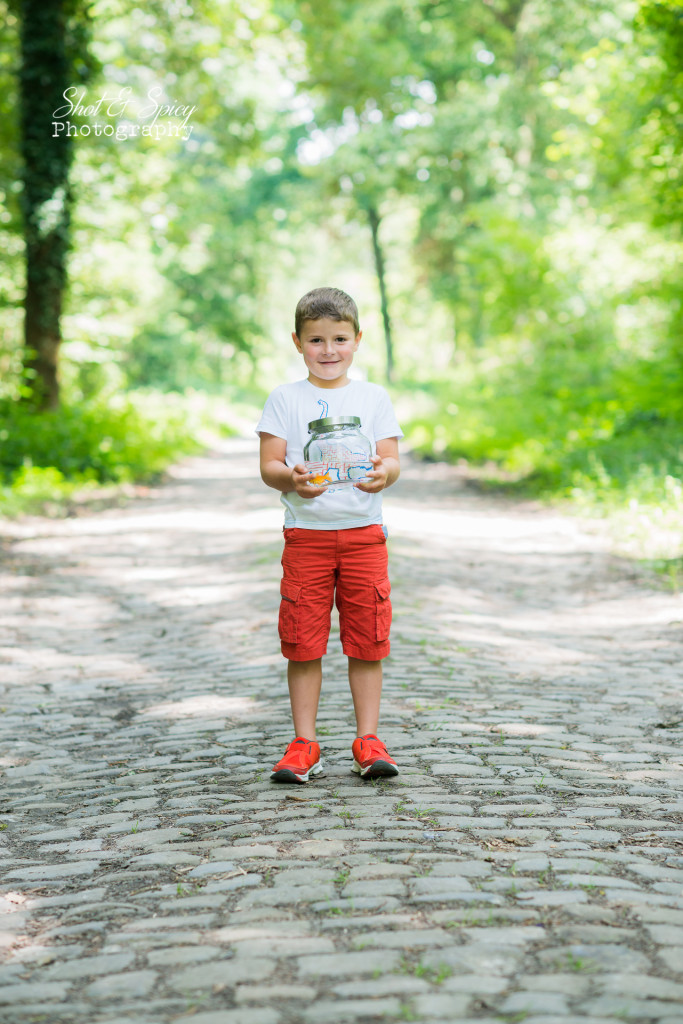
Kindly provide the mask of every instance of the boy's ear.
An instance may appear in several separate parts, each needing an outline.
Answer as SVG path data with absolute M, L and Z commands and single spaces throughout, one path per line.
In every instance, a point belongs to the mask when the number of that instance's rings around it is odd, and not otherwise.
M 360 342 L 362 338 L 362 331 L 359 331 L 355 339 L 355 348 L 357 349 Z
M 296 333 L 297 332 L 292 332 L 292 339 L 299 353 L 302 353 L 302 348 L 301 343 Z

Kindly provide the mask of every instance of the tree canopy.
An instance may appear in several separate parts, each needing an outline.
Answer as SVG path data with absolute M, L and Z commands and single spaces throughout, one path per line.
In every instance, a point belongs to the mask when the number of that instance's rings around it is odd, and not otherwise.
M 377 0 L 333 0 L 322 5 L 303 0 L 153 0 L 141 7 L 122 0 L 70 1 L 64 54 L 79 101 L 69 115 L 68 206 L 71 236 L 61 316 L 61 379 L 70 402 L 117 389 L 148 387 L 184 391 L 188 386 L 220 392 L 236 381 L 260 393 L 290 372 L 290 320 L 298 296 L 316 284 L 335 284 L 355 294 L 363 313 L 365 372 L 411 391 L 409 406 L 427 449 L 538 466 L 553 448 L 592 447 L 632 423 L 681 422 L 681 288 L 683 7 L 671 0 Z M 1 0 L 0 233 L 7 258 L 0 280 L 0 387 L 6 400 L 17 398 L 27 382 L 22 322 L 31 239 L 22 207 L 51 202 L 60 187 L 43 165 L 35 118 L 18 115 L 20 86 L 31 76 L 34 58 L 21 47 L 21 27 L 29 2 Z M 459 396 L 470 385 L 488 420 L 467 422 Z M 52 111 L 66 104 L 61 96 L 49 96 Z

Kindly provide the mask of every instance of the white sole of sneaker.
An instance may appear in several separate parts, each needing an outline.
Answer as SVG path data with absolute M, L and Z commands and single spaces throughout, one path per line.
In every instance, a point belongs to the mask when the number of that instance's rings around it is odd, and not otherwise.
M 282 769 L 272 772 L 270 777 L 272 781 L 286 783 L 308 783 L 310 776 L 320 775 L 324 771 L 322 759 L 309 768 L 308 772 L 299 775 L 290 769 Z
M 388 777 L 397 775 L 399 771 L 398 767 L 385 761 L 380 760 L 364 768 L 354 759 L 353 765 L 351 770 L 363 777 L 373 778 L 378 777 Z

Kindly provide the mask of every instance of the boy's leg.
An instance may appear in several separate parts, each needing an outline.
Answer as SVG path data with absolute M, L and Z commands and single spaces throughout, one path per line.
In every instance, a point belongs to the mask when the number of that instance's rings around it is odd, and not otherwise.
M 376 735 L 378 729 L 381 693 L 382 689 L 382 660 L 370 661 L 365 661 L 349 656 L 348 661 L 349 682 L 352 695 L 357 726 L 357 735 L 362 737 L 368 734 Z
M 307 783 L 310 777 L 320 774 L 323 770 L 319 744 L 315 741 L 317 711 L 322 679 L 322 658 L 305 661 L 288 660 L 288 679 L 293 722 L 295 731 L 295 739 L 288 745 L 284 756 L 271 770 L 271 781 L 278 783 Z
M 288 661 L 288 681 L 295 738 L 288 746 L 284 756 L 274 767 L 270 776 L 272 781 L 282 783 L 306 783 L 312 775 L 319 775 L 323 770 L 319 744 L 315 741 L 317 712 L 322 680 L 322 656 L 326 651 L 334 593 L 336 532 L 286 528 L 284 532 L 285 545 L 282 558 L 283 574 L 280 589 L 282 598 L 278 624 L 282 653 Z
M 322 681 L 322 658 L 300 662 L 288 660 L 288 680 L 290 699 L 295 735 L 312 740 L 316 739 L 316 719 Z
M 330 626 L 330 614 L 334 598 L 336 550 L 336 532 L 295 529 L 285 529 L 285 545 L 282 559 L 283 575 L 281 586 L 282 598 L 279 619 L 279 631 L 283 656 L 288 659 L 288 680 L 293 723 L 296 736 L 314 740 L 316 733 L 315 725 L 322 680 L 322 656 L 326 650 Z
M 380 660 L 368 661 L 349 657 L 349 681 L 353 698 L 357 724 L 357 736 L 352 745 L 353 763 L 352 770 L 365 778 L 371 779 L 396 775 L 399 767 L 377 735 L 382 684 L 382 664 Z
M 343 531 L 343 556 L 340 561 L 337 585 L 337 604 L 339 609 L 342 644 L 349 661 L 349 681 L 357 721 L 357 736 L 352 745 L 353 770 L 368 779 L 398 774 L 398 767 L 377 734 L 382 686 L 382 659 L 388 655 L 391 618 L 390 585 L 387 573 L 386 535 L 380 525 Z

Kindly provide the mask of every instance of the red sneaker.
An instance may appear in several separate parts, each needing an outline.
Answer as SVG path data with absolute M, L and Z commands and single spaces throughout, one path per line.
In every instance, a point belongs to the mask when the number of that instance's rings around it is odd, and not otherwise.
M 289 744 L 283 758 L 273 767 L 270 778 L 274 782 L 307 783 L 310 775 L 320 774 L 323 770 L 319 743 L 298 736 L 294 741 Z
M 384 744 L 375 735 L 369 734 L 363 737 L 357 737 L 353 743 L 352 750 L 354 760 L 352 771 L 358 773 L 363 777 L 368 778 L 385 777 L 397 775 L 399 770 L 395 762 L 390 756 Z

